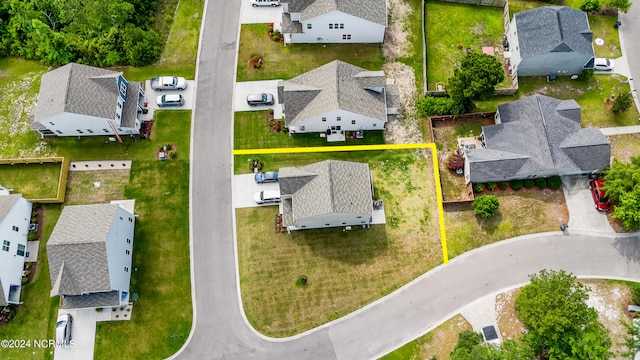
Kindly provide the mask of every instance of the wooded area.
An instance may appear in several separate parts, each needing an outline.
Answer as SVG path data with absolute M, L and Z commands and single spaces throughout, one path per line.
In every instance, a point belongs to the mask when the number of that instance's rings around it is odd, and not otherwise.
M 0 57 L 9 56 L 18 56 L 28 59 L 37 59 L 54 66 L 66 64 L 72 61 L 100 67 L 119 65 L 141 66 L 153 63 L 159 58 L 165 41 L 152 27 L 158 6 L 158 0 L 9 0 L 0 2 Z

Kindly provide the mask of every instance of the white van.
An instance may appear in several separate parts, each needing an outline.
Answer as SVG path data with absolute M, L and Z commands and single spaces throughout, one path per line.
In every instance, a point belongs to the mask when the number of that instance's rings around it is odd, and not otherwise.
M 280 191 L 278 190 L 262 190 L 264 191 L 256 192 L 254 195 L 254 201 L 258 204 L 265 204 L 278 203 L 281 201 L 280 196 Z
M 280 0 L 250 0 L 251 4 L 255 7 L 260 6 L 279 6 L 280 4 Z

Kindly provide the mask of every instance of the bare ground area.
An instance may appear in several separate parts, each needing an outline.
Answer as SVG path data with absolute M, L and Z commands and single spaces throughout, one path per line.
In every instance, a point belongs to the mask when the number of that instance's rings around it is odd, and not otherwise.
M 119 200 L 124 199 L 124 194 L 125 186 L 129 183 L 130 174 L 130 170 L 99 170 L 97 171 L 70 171 L 68 178 L 66 197 L 65 203 L 69 205 L 105 203 L 114 200 Z M 99 182 L 99 187 L 94 186 Z
M 458 314 L 441 325 L 428 334 L 429 335 L 422 347 L 421 355 L 420 359 L 448 359 L 450 354 L 453 350 L 458 340 L 458 334 L 466 330 L 472 330 L 472 327 L 462 315 Z

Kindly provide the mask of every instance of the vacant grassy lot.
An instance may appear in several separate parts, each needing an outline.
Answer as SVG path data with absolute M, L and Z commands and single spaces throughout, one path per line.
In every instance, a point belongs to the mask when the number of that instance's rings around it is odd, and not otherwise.
M 624 162 L 628 162 L 631 157 L 640 155 L 640 134 L 636 133 L 637 134 L 626 134 L 622 135 L 608 136 L 608 138 L 611 143 L 611 155 L 616 159 Z
M 464 317 L 458 314 L 445 322 L 430 332 L 384 356 L 380 359 L 385 360 L 430 359 L 440 359 L 438 360 L 448 359 L 458 340 L 458 334 L 466 330 L 472 330 L 472 326 L 467 321 Z
M 67 186 L 67 190 L 65 196 L 65 204 L 69 205 L 80 204 L 89 204 L 106 203 L 115 200 L 125 199 L 125 186 L 129 183 L 130 174 L 130 170 L 102 170 L 98 171 L 69 171 Z M 97 182 L 101 183 L 97 189 L 94 185 Z
M 266 120 L 266 111 L 250 111 L 246 112 L 234 112 L 234 149 L 241 149 L 273 148 L 288 147 L 325 146 L 384 144 L 384 131 L 366 131 L 363 139 L 355 141 L 327 143 L 326 138 L 321 138 L 318 133 L 310 134 L 298 134 L 291 136 L 286 132 L 275 132 L 269 129 Z
M 554 190 L 546 189 L 541 191 L 534 188 L 517 191 L 508 190 L 504 191 L 497 190 L 492 193 L 498 196 L 500 207 L 496 216 L 486 219 L 479 218 L 474 213 L 470 205 L 448 205 L 445 209 L 445 224 L 447 231 L 447 241 L 450 259 L 472 249 L 502 240 L 522 235 L 557 230 L 562 223 L 566 223 L 569 219 L 562 190 Z
M 16 58 L 0 58 L 0 87 L 3 95 L 0 99 L 0 132 L 2 136 L 0 151 L 0 158 L 20 158 L 32 155 L 47 155 L 47 151 L 39 146 L 39 134 L 30 131 L 29 118 L 31 112 L 37 101 L 41 75 L 47 71 L 47 67 L 35 61 L 29 61 Z
M 594 48 L 596 57 L 606 57 L 614 59 L 622 55 L 619 38 L 618 29 L 614 28 L 614 25 L 617 20 L 617 17 L 607 16 L 589 15 L 589 21 L 590 27 L 594 34 L 594 39 L 599 38 L 604 40 L 604 45 L 598 45 L 594 43 Z
M 394 290 L 442 262 L 431 161 L 413 152 L 396 151 L 372 153 L 359 152 L 360 161 L 368 161 L 372 172 L 376 197 L 385 201 L 386 226 L 376 224 L 369 229 L 357 228 L 347 232 L 339 228 L 296 231 L 289 235 L 274 233 L 274 223 L 277 207 L 265 207 L 236 210 L 240 280 L 243 304 L 248 320 L 260 333 L 278 337 L 296 334 L 342 316 Z M 302 274 L 308 277 L 307 286 L 296 286 L 296 281 Z M 319 160 L 311 157 L 307 153 L 307 163 Z
M 241 28 L 237 69 L 237 81 L 269 80 L 274 79 L 289 79 L 320 66 L 337 59 L 370 70 L 381 70 L 383 61 L 381 48 L 381 44 L 290 44 L 285 47 L 282 43 L 273 42 L 268 35 L 267 24 L 243 24 Z M 264 61 L 262 67 L 258 69 L 251 68 L 248 61 L 253 54 L 262 56 Z
M 0 165 L 0 185 L 8 188 L 12 188 L 14 193 L 20 193 L 28 199 L 56 198 L 62 163 L 45 163 L 41 164 L 37 164 Z
M 605 100 L 612 95 L 617 95 L 621 92 L 629 92 L 630 88 L 625 77 L 617 75 L 597 75 L 586 81 L 571 80 L 567 77 L 561 77 L 552 83 L 548 83 L 544 77 L 532 77 L 520 78 L 518 97 L 524 97 L 537 93 L 560 99 L 575 99 L 582 109 L 582 127 L 609 127 L 633 125 L 637 125 L 640 115 L 636 107 L 632 106 L 628 111 L 616 114 L 606 108 Z
M 426 4 L 426 21 L 427 73 L 428 89 L 435 89 L 438 82 L 446 82 L 454 73 L 454 69 L 458 68 L 467 48 L 480 52 L 483 46 L 501 47 L 503 28 L 502 9 L 498 7 L 477 6 L 439 1 L 435 0 L 429 0 Z

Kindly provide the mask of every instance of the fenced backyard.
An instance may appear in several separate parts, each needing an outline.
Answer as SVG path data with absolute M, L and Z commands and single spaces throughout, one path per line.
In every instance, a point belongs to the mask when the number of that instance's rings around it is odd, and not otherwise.
M 62 157 L 42 157 L 40 158 L 8 159 L 0 159 L 0 185 L 6 188 L 11 189 L 13 193 L 20 193 L 27 199 L 33 202 L 48 203 L 63 203 L 65 196 L 69 162 Z

